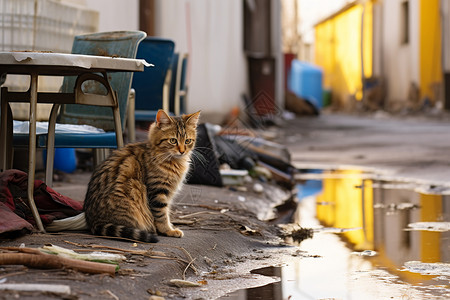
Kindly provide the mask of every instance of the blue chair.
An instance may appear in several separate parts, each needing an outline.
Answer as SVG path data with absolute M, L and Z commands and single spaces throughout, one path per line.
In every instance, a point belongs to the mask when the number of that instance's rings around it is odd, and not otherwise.
M 74 104 L 58 105 L 53 106 L 50 117 L 48 134 L 41 134 L 37 136 L 36 146 L 43 148 L 47 147 L 46 178 L 47 185 L 52 186 L 54 154 L 54 148 L 79 148 L 112 149 L 123 146 L 122 128 L 124 128 L 131 84 L 133 76 L 133 72 L 118 72 L 108 74 L 108 82 L 101 75 L 87 74 L 81 76 L 77 79 L 71 75 L 65 77 L 61 88 L 62 92 L 82 91 L 77 93 L 77 97 L 112 97 L 116 96 L 119 108 L 119 114 L 115 114 L 113 107 L 104 107 Z M 72 53 L 104 56 L 104 55 L 135 59 L 139 43 L 146 37 L 146 33 L 141 31 L 118 31 L 89 34 L 76 36 L 73 44 Z M 58 123 L 73 124 L 87 124 L 103 129 L 105 133 L 75 133 L 55 132 L 56 119 Z M 13 147 L 28 146 L 28 134 L 13 134 Z M 106 152 L 97 152 L 96 163 L 103 159 L 100 155 Z M 58 116 L 59 107 L 60 111 Z
M 151 121 L 155 120 L 157 111 L 162 108 L 169 113 L 169 93 L 171 76 L 170 68 L 174 51 L 175 44 L 172 40 L 156 37 L 147 37 L 140 43 L 136 58 L 143 59 L 155 65 L 153 68 L 147 68 L 144 72 L 136 73 L 133 78 L 132 87 L 135 91 L 135 112 L 134 116 L 136 121 Z M 130 122 L 129 126 L 134 126 L 134 123 Z

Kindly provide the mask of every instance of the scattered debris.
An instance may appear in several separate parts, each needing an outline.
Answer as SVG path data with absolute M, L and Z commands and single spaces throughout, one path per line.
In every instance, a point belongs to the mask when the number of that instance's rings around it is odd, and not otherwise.
M 233 187 L 230 187 L 230 190 L 235 191 L 243 192 L 247 192 L 248 190 L 246 186 L 237 186 Z
M 247 199 L 243 196 L 238 196 L 238 200 L 242 202 L 245 202 L 246 200 Z
M 155 296 L 164 297 L 168 296 L 168 294 L 164 292 L 158 290 L 154 290 L 150 288 L 146 290 L 148 291 L 147 292 L 151 295 Z
M 165 298 L 164 297 L 152 295 L 152 296 L 149 297 L 149 300 L 165 300 Z
M 278 224 L 278 225 L 282 230 L 282 232 L 281 237 L 288 240 L 285 242 L 292 243 L 290 242 L 299 243 L 306 239 L 312 238 L 314 233 L 315 229 L 302 227 L 297 224 L 289 223 L 287 224 Z M 288 239 L 292 239 L 291 241 Z
M 245 182 L 245 177 L 249 175 L 247 170 L 226 169 L 221 169 L 220 172 L 221 178 L 222 176 L 223 185 L 227 186 L 230 185 L 243 185 Z
M 313 229 L 309 228 L 304 228 L 300 227 L 299 229 L 296 229 L 286 234 L 285 237 L 289 237 L 293 239 L 293 241 L 297 243 L 301 243 L 303 240 L 308 239 L 313 237 L 313 233 L 314 233 Z
M 263 186 L 259 183 L 255 183 L 253 186 L 253 191 L 257 193 L 262 193 L 264 190 Z
M 100 249 L 107 249 L 105 251 L 111 251 L 114 253 L 124 254 L 127 253 L 135 255 L 139 255 L 150 258 L 156 259 L 173 260 L 184 263 L 196 273 L 197 273 L 196 267 L 192 264 L 193 260 L 192 257 L 188 251 L 182 247 L 166 244 L 159 243 L 155 246 L 153 244 L 151 249 L 145 250 L 133 250 L 123 249 L 115 247 L 111 247 L 100 245 L 88 245 L 66 241 L 63 242 L 75 245 L 80 247 Z M 153 247 L 162 247 L 173 248 L 179 250 L 185 254 L 187 260 L 177 257 L 173 257 L 167 256 L 164 252 L 158 251 L 153 250 Z M 213 212 L 209 213 L 214 213 L 218 214 L 219 213 Z M 81 249 L 77 251 L 82 251 Z
M 87 261 L 63 257 L 58 255 L 48 254 L 36 248 L 3 247 L 0 247 L 0 250 L 6 250 L 6 253 L 0 253 L 0 265 L 24 265 L 33 268 L 58 269 L 67 268 L 93 274 L 107 274 L 114 275 L 119 268 L 119 266 L 114 264 L 103 263 Z
M 202 285 L 201 283 L 194 282 L 186 280 L 178 279 L 172 279 L 171 278 L 170 283 L 176 286 L 181 288 L 182 287 L 198 287 Z
M 107 247 L 109 246 L 90 244 L 90 245 L 71 242 L 69 241 L 63 241 L 66 243 L 80 247 L 86 248 L 101 249 L 102 249 L 102 252 L 106 252 L 123 254 L 130 253 L 128 254 L 147 256 L 145 257 L 155 258 L 166 257 L 166 254 L 164 252 L 152 250 L 153 249 L 145 250 L 131 250 L 114 247 Z M 85 251 L 87 250 L 79 249 L 76 251 Z
M 120 254 L 107 253 L 101 252 L 95 252 L 84 254 L 76 253 L 75 251 L 58 246 L 49 244 L 51 245 L 47 245 L 43 246 L 41 251 L 49 254 L 53 254 L 69 258 L 90 261 L 101 262 L 105 263 L 116 264 L 121 261 L 125 261 L 126 257 Z
M 253 235 L 260 234 L 257 231 L 252 229 L 245 225 L 241 225 L 240 230 L 241 233 L 245 235 Z
M 13 284 L 0 284 L 0 290 L 19 291 L 29 292 L 32 291 L 45 292 L 70 295 L 71 291 L 71 290 L 70 286 L 66 285 L 52 284 L 39 284 L 19 283 L 15 283 Z
M 353 252 L 350 254 L 362 256 L 367 256 L 371 257 L 377 255 L 377 252 L 372 250 L 363 250 L 365 251 L 357 252 Z
M 406 268 L 401 271 L 407 271 L 415 273 L 419 273 L 423 275 L 431 275 L 450 276 L 450 264 L 448 263 L 425 263 L 418 261 L 408 261 L 404 263 L 404 268 Z
M 363 227 L 347 228 L 341 228 L 327 227 L 324 227 L 320 228 L 316 228 L 315 227 L 314 232 L 320 232 L 337 233 L 342 233 L 352 231 L 361 230 L 362 228 Z
M 119 300 L 119 297 L 118 297 L 113 293 L 109 290 L 107 290 L 104 292 L 113 298 L 113 299 L 118 300 Z
M 252 171 L 256 177 L 262 176 L 264 178 L 268 180 L 272 179 L 272 173 L 266 168 L 262 166 L 255 166 Z
M 390 212 L 400 211 L 407 210 L 419 209 L 420 207 L 419 205 L 411 203 L 405 202 L 404 202 L 396 204 L 396 203 L 385 204 L 383 203 L 375 203 L 373 206 L 374 209 L 386 209 Z
M 291 256 L 296 257 L 301 257 L 301 256 L 305 255 L 306 251 L 300 250 L 301 249 L 296 249 L 291 255 Z
M 417 223 L 412 223 L 408 224 L 408 228 L 404 229 L 407 230 L 421 230 L 425 231 L 442 232 L 450 231 L 450 222 L 415 222 Z
M 208 266 L 212 267 L 213 265 L 213 261 L 209 258 L 205 256 L 204 259 L 204 260 Z
M 322 202 L 317 202 L 316 205 L 325 205 L 323 206 L 328 205 L 335 205 L 335 203 L 331 202 L 324 201 Z

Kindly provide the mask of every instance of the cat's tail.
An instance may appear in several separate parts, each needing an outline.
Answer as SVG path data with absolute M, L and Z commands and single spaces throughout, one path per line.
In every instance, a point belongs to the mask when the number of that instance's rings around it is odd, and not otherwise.
M 91 229 L 92 233 L 96 235 L 116 237 L 120 237 L 145 242 L 151 243 L 155 243 L 159 241 L 156 235 L 148 231 L 142 230 L 135 228 L 128 227 L 121 225 L 117 225 L 109 223 L 110 224 L 100 224 L 94 225 Z

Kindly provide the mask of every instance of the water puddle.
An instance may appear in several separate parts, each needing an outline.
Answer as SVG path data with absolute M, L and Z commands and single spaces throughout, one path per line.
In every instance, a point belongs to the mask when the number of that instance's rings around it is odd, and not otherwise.
M 220 299 L 450 299 L 450 196 L 446 188 L 435 186 L 419 186 L 418 184 L 398 181 L 384 181 L 371 174 L 357 170 L 305 170 L 301 177 L 302 182 L 298 187 L 299 204 L 295 222 L 298 226 L 311 230 L 313 238 L 306 238 L 298 244 L 296 255 L 283 266 L 263 269 L 269 276 L 279 277 L 279 282 L 257 288 L 236 291 Z
M 264 300 L 281 300 L 282 290 L 282 285 L 281 281 L 277 281 L 277 282 L 253 288 L 237 290 L 223 297 L 218 298 L 224 300 L 226 299 L 231 300 L 241 300 L 245 299 Z M 282 276 L 282 267 L 264 267 L 266 268 L 257 269 L 250 272 L 253 274 L 258 274 L 266 276 L 273 277 L 277 280 L 280 280 Z

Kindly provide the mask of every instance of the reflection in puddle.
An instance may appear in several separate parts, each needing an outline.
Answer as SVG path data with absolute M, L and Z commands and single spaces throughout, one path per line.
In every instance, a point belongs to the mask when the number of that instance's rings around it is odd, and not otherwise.
M 448 228 L 450 217 L 450 196 L 430 192 L 441 190 L 437 187 L 425 189 L 418 189 L 413 185 L 400 182 L 384 182 L 379 180 L 375 181 L 365 174 L 354 170 L 329 171 L 330 177 L 323 174 L 322 181 L 323 189 L 316 197 L 316 217 L 323 225 L 332 227 L 345 228 L 362 226 L 362 230 L 343 233 L 339 235 L 353 250 L 376 251 L 377 255 L 368 259 L 371 263 L 372 270 L 385 270 L 399 279 L 399 284 L 408 285 L 423 293 L 446 297 L 450 294 L 449 284 L 450 274 L 426 272 L 417 272 L 417 268 L 405 267 L 418 264 L 422 267 L 435 270 L 436 266 L 446 268 L 450 259 L 450 237 Z M 317 205 L 325 202 L 331 205 Z M 409 293 L 414 291 L 410 288 Z
M 219 298 L 225 300 L 243 300 L 247 299 L 258 300 L 282 300 L 282 286 L 280 281 L 274 283 L 254 288 L 245 289 L 236 291 L 228 294 L 226 296 Z M 265 268 L 257 269 L 250 272 L 253 274 L 258 274 L 273 277 L 279 280 L 282 276 L 281 272 L 282 268 L 280 267 L 267 267 Z
M 443 188 L 434 186 L 423 188 L 411 183 L 377 181 L 369 174 L 355 170 L 315 171 L 301 175 L 302 183 L 299 187 L 299 204 L 297 224 L 304 228 L 313 228 L 314 238 L 302 241 L 298 250 L 300 254 L 280 269 L 281 284 L 277 284 L 278 296 L 260 298 L 249 295 L 248 290 L 238 291 L 234 298 L 230 297 L 223 299 L 433 299 L 450 299 L 450 196 L 442 193 Z M 263 289 L 273 288 L 267 286 Z
M 428 231 L 443 232 L 450 231 L 450 222 L 415 222 L 417 223 L 412 223 L 408 224 L 408 228 L 404 230 L 423 230 Z

